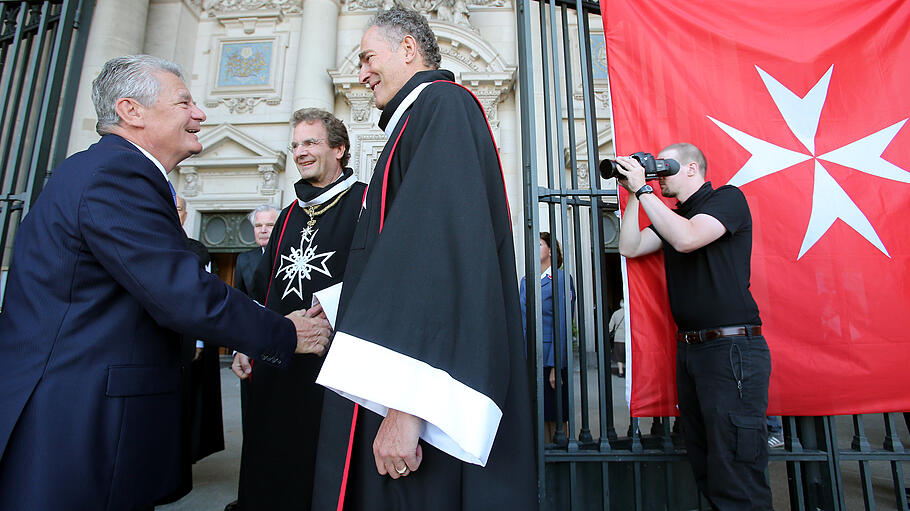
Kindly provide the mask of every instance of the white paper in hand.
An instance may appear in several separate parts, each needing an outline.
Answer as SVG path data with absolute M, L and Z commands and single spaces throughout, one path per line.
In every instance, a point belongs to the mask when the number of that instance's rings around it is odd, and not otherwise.
M 314 297 L 322 306 L 328 320 L 333 329 L 335 329 L 336 318 L 342 289 L 343 283 L 339 283 L 332 286 L 316 292 L 314 293 Z

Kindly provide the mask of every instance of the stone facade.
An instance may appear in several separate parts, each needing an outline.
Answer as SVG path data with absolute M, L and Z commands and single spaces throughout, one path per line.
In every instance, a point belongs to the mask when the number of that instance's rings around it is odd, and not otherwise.
M 345 122 L 351 135 L 351 165 L 361 180 L 368 181 L 386 138 L 376 125 L 378 117 L 370 91 L 357 81 L 359 42 L 366 22 L 378 9 L 397 4 L 424 12 L 439 40 L 443 67 L 454 72 L 458 81 L 470 89 L 483 103 L 500 150 L 517 238 L 522 232 L 520 129 L 517 95 L 518 48 L 515 7 L 511 0 L 98 0 L 91 29 L 68 152 L 80 151 L 98 138 L 94 131 L 94 112 L 89 98 L 90 84 L 106 60 L 119 55 L 147 52 L 179 63 L 194 97 L 208 115 L 200 135 L 204 152 L 185 161 L 169 176 L 178 191 L 187 198 L 189 216 L 186 228 L 191 236 L 199 237 L 201 213 L 248 210 L 263 202 L 283 207 L 293 199 L 293 184 L 299 177 L 287 149 L 291 133 L 289 118 L 295 109 L 312 106 L 328 109 Z M 605 82 L 598 87 L 597 116 L 608 117 L 609 107 Z M 601 153 L 613 151 L 609 128 L 597 134 Z M 579 165 L 588 180 L 583 141 L 578 145 Z M 578 119 L 584 112 L 579 89 L 573 92 Z

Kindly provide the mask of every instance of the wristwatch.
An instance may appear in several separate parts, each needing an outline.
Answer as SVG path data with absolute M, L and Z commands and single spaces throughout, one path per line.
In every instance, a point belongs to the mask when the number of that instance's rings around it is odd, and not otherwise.
M 636 199 L 640 199 L 640 196 L 643 194 L 649 193 L 653 194 L 654 192 L 653 188 L 649 185 L 645 184 L 635 192 Z

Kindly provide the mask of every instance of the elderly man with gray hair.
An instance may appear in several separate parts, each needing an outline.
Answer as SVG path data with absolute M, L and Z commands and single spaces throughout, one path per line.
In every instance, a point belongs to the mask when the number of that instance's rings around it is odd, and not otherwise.
M 268 204 L 264 204 L 257 207 L 250 213 L 249 218 L 250 223 L 253 227 L 255 240 L 257 247 L 238 255 L 235 269 L 234 286 L 249 296 L 253 288 L 253 279 L 255 272 L 271 234 L 279 213 L 277 208 Z
M 454 81 L 454 73 L 440 69 L 441 53 L 428 21 L 418 12 L 394 8 L 379 12 L 368 24 L 360 44 L 360 81 L 371 89 L 388 142 L 377 161 L 353 238 L 332 343 L 316 383 L 327 387 L 319 443 L 319 459 L 313 510 L 375 511 L 512 509 L 524 510 L 537 508 L 528 376 L 511 222 L 497 147 L 478 99 Z
M 155 57 L 140 55 L 115 58 L 104 65 L 92 86 L 101 141 L 67 159 L 55 169 L 45 189 L 22 222 L 17 233 L 0 324 L 0 357 L 6 364 L 4 383 L 0 388 L 0 509 L 76 510 L 81 509 L 123 511 L 146 508 L 178 487 L 180 455 L 180 334 L 236 349 L 261 360 L 261 365 L 286 366 L 296 353 L 323 353 L 331 330 L 326 320 L 292 310 L 284 317 L 259 305 L 200 268 L 198 258 L 188 250 L 166 174 L 182 160 L 202 150 L 197 136 L 206 115 L 197 107 L 175 64 Z

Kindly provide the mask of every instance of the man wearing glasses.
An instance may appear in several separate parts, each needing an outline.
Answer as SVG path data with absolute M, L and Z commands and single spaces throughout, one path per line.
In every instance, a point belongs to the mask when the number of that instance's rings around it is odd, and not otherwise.
M 346 165 L 350 156 L 347 130 L 341 121 L 328 112 L 313 107 L 296 111 L 292 118 L 293 138 L 289 148 L 302 178 L 295 184 L 296 200 L 284 209 L 279 216 L 254 276 L 251 297 L 274 311 L 307 309 L 306 316 L 325 316 L 320 305 L 313 306 L 312 293 L 341 282 L 365 188 Z M 299 509 L 308 507 L 311 497 L 316 448 L 324 389 L 314 383 L 322 364 L 322 353 L 294 357 L 286 370 L 275 370 L 262 363 L 251 368 L 246 355 L 237 353 L 232 367 L 239 378 L 249 380 L 249 400 L 243 440 L 238 506 L 242 511 Z

